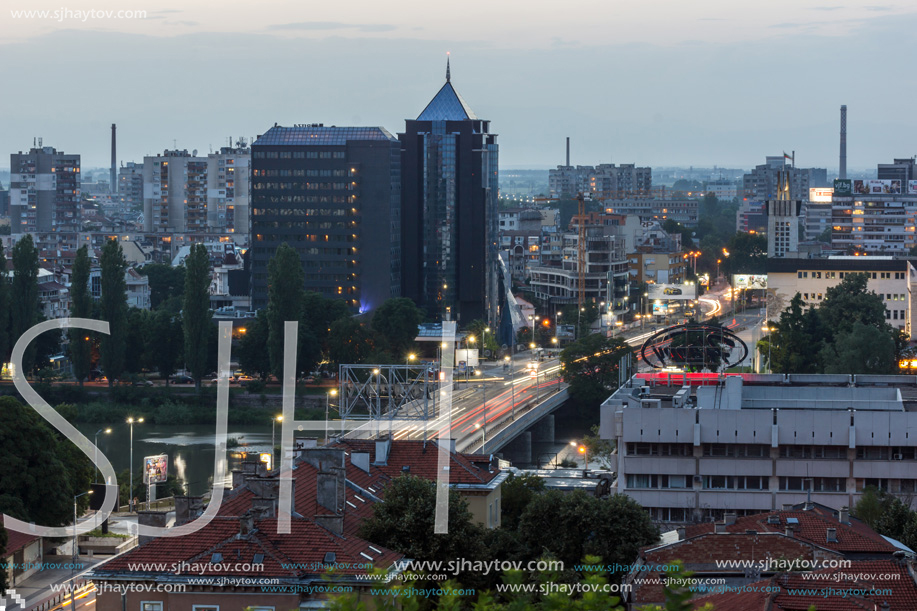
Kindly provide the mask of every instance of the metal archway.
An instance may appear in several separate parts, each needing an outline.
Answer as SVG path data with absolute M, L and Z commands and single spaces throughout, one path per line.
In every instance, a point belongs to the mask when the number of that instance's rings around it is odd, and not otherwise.
M 641 347 L 640 354 L 644 362 L 654 368 L 659 369 L 669 366 L 676 361 L 692 364 L 715 362 L 718 356 L 724 367 L 734 366 L 745 360 L 749 353 L 748 346 L 735 333 L 723 327 L 694 323 L 686 323 L 665 328 L 650 336 Z M 696 336 L 698 332 L 702 333 L 702 341 L 673 347 L 672 341 L 678 338 L 679 334 L 691 334 Z M 741 349 L 741 355 L 736 358 L 737 348 Z

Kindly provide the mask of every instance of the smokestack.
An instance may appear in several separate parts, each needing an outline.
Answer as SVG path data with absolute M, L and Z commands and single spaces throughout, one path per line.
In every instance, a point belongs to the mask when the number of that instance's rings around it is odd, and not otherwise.
M 839 179 L 846 179 L 847 177 L 846 163 L 847 159 L 847 106 L 843 104 L 840 108 L 840 144 L 839 167 Z
M 111 157 L 110 180 L 110 192 L 113 196 L 118 193 L 117 174 L 116 147 L 116 124 L 113 123 L 111 127 Z
M 570 137 L 566 137 L 566 166 L 569 167 L 570 165 Z

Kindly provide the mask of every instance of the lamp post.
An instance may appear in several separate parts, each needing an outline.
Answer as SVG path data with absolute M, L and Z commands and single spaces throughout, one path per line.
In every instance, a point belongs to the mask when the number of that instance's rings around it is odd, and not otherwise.
M 557 311 L 555 314 L 555 338 L 559 337 L 558 336 L 558 318 L 562 315 L 562 311 Z
M 272 418 L 272 433 L 271 456 L 271 470 L 274 471 L 276 470 L 275 461 L 275 426 L 277 422 L 283 422 L 283 415 L 279 415 Z M 327 414 L 327 408 L 326 411 Z M 326 421 L 327 424 L 327 418 Z
M 98 438 L 101 433 L 110 434 L 113 430 L 110 428 L 103 428 L 98 430 L 95 434 L 95 453 L 96 475 L 95 480 L 98 484 L 98 477 L 99 473 L 98 464 Z
M 337 390 L 332 388 L 326 395 L 325 425 L 325 445 L 328 445 L 330 441 L 329 432 L 329 417 L 330 401 L 330 397 L 336 396 Z
M 77 521 L 77 499 L 85 495 L 92 495 L 92 489 L 74 496 L 74 501 L 73 506 L 74 510 L 73 531 L 73 550 L 71 566 L 71 574 L 70 603 L 71 609 L 75 609 L 74 598 L 73 577 L 76 565 L 79 560 L 79 551 L 76 531 Z
M 414 363 L 412 362 L 416 359 L 416 355 L 414 353 L 410 353 L 407 357 L 406 365 L 410 365 Z
M 487 413 L 486 385 L 482 380 L 480 387 L 482 391 L 483 405 L 483 426 L 482 435 L 486 435 Z M 482 447 L 481 452 L 484 453 L 484 445 L 487 441 L 482 437 Z M 478 370 L 475 375 L 477 376 L 481 376 L 482 372 Z
M 130 429 L 130 450 L 129 454 L 130 476 L 129 505 L 129 511 L 134 511 L 134 506 L 133 501 L 134 497 L 133 480 L 133 425 L 136 423 L 143 423 L 144 419 L 142 417 L 137 419 L 131 417 L 127 419 Z
M 482 432 L 482 444 L 481 453 L 484 454 L 484 447 L 486 443 L 486 420 L 483 428 L 480 423 L 475 423 L 474 427 L 477 431 L 479 428 Z
M 584 443 L 579 444 L 575 441 L 571 441 L 570 444 L 573 447 L 577 448 L 577 451 L 584 456 L 584 460 L 583 477 L 585 478 L 587 474 L 588 464 L 588 450 Z

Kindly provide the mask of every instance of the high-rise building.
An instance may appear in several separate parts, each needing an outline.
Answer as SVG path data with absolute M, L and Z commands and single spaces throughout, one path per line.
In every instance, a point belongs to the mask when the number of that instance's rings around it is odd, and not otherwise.
M 878 164 L 877 171 L 877 178 L 880 180 L 900 180 L 904 185 L 906 181 L 914 180 L 917 175 L 916 158 L 909 158 L 907 159 L 894 159 L 893 164 Z
M 315 124 L 290 127 L 274 126 L 253 143 L 251 181 L 252 307 L 261 309 L 268 304 L 268 263 L 284 241 L 298 251 L 304 267 L 306 289 L 345 300 L 354 313 L 376 309 L 384 300 L 400 295 L 400 222 L 401 192 L 400 146 L 397 139 L 381 127 L 330 127 Z
M 496 134 L 490 133 L 490 121 L 479 119 L 453 87 L 447 62 L 446 82 L 416 120 L 406 120 L 405 132 L 400 134 L 403 178 L 402 243 L 402 284 L 404 296 L 411 298 L 435 318 L 451 319 L 466 323 L 476 319 L 486 319 L 494 324 L 497 316 L 497 245 L 498 147 Z
M 785 170 L 778 172 L 778 191 L 775 198 L 767 200 L 766 205 L 767 221 L 768 225 L 767 234 L 767 257 L 772 258 L 780 258 L 798 255 L 799 229 L 803 206 L 802 200 L 793 200 L 789 198 L 791 173 Z
M 594 197 L 602 199 L 617 199 L 650 197 L 652 188 L 652 167 L 638 167 L 633 164 L 600 164 L 596 166 L 559 166 L 555 169 L 549 170 L 549 189 L 552 197 L 572 197 L 579 193 L 590 194 Z
M 248 168 L 251 150 L 241 144 L 236 147 L 224 147 L 206 157 L 197 156 L 197 150 L 189 154 L 187 150 L 166 150 L 163 154 L 144 158 L 143 179 L 144 230 L 148 232 L 206 233 L 211 232 L 235 232 L 246 233 L 248 229 Z
M 808 199 L 810 187 L 828 187 L 827 176 L 827 170 L 823 168 L 798 168 L 787 165 L 785 156 L 767 156 L 765 164 L 756 166 L 752 172 L 743 176 L 744 197 L 758 201 L 763 201 L 776 198 L 778 191 L 778 172 L 788 172 L 789 178 L 789 199 L 802 200 Z
M 80 207 L 81 192 L 80 155 L 60 153 L 52 147 L 33 148 L 27 153 L 11 153 L 10 212 L 12 233 L 59 233 L 74 234 L 79 231 L 81 222 Z
M 129 211 L 135 208 L 143 206 L 143 163 L 128 162 L 118 169 L 118 184 L 117 195 L 122 211 Z

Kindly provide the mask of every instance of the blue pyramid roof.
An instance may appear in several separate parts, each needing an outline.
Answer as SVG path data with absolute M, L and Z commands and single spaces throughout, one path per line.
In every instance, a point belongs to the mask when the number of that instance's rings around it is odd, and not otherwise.
M 445 121 L 474 120 L 478 119 L 472 110 L 453 87 L 451 82 L 447 81 L 418 117 L 418 121 Z

